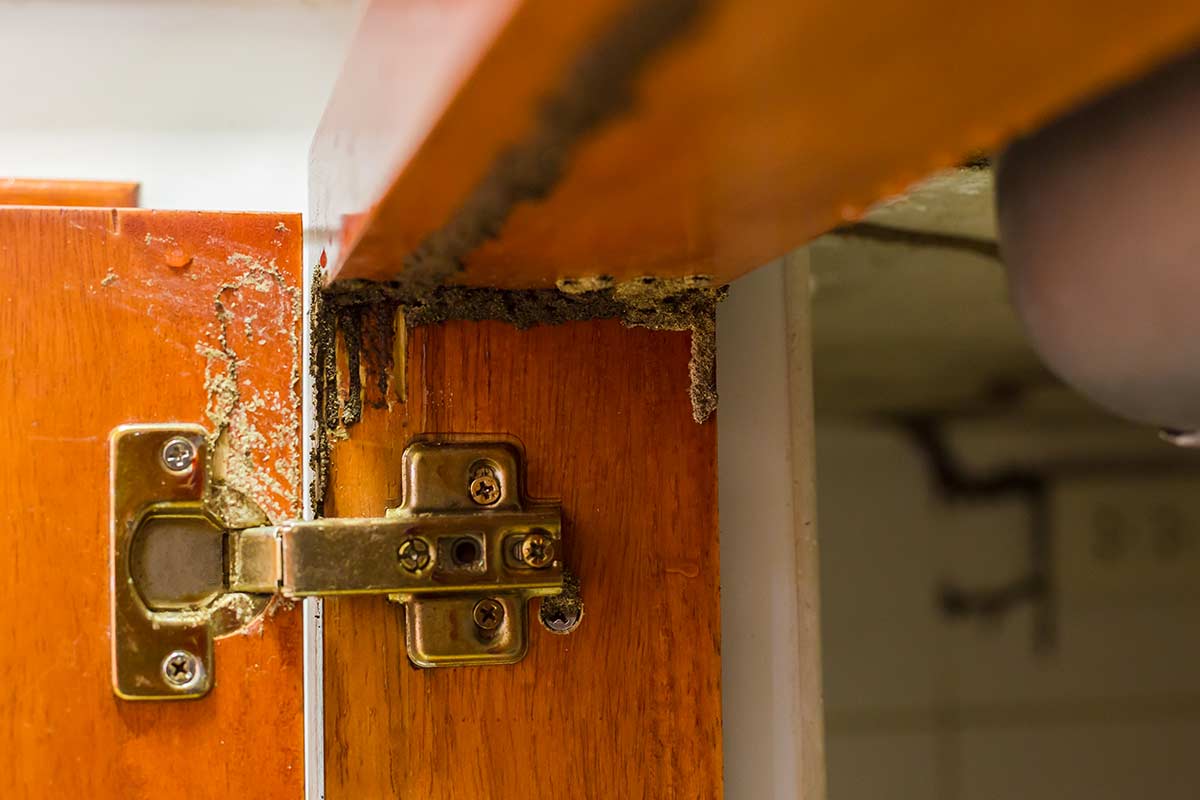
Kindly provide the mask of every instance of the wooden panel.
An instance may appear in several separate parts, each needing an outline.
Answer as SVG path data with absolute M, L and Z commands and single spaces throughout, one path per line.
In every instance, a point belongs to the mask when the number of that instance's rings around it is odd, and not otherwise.
M 528 452 L 528 487 L 533 496 L 562 498 L 568 567 L 581 576 L 586 615 L 572 635 L 555 636 L 534 623 L 528 657 L 513 667 L 417 670 L 407 662 L 400 610 L 380 598 L 339 598 L 325 603 L 327 790 L 329 798 L 381 797 L 531 800 L 569 797 L 624 798 L 716 798 L 722 795 L 715 423 L 695 424 L 688 396 L 689 334 L 625 328 L 613 320 L 520 330 L 498 322 L 455 322 L 409 332 L 408 400 L 389 409 L 366 407 L 362 419 L 334 449 L 329 515 L 377 514 L 400 498 L 400 456 L 407 439 L 423 432 L 500 433 L 518 436 Z
M 8 178 L 0 178 L 0 205 L 13 205 L 132 208 L 138 205 L 140 184 L 133 182 L 120 182 Z
M 200 422 L 214 429 L 216 417 L 227 421 L 231 447 L 223 466 L 230 484 L 246 492 L 274 518 L 297 514 L 299 407 L 295 394 L 299 323 L 300 217 L 293 215 L 238 214 L 22 208 L 0 210 L 0 328 L 5 373 L 0 388 L 0 518 L 5 540 L 0 563 L 0 795 L 6 798 L 84 797 L 91 798 L 299 798 L 302 793 L 301 621 L 298 610 L 279 609 L 260 629 L 216 642 L 217 685 L 204 700 L 140 704 L 115 699 L 111 688 L 109 627 L 108 436 L 113 426 L 128 422 Z
M 321 233 L 311 241 L 310 261 L 326 249 L 336 277 L 390 278 L 398 274 L 508 287 L 549 286 L 558 277 L 711 274 L 723 281 L 763 264 L 969 152 L 990 149 L 1085 97 L 1138 73 L 1200 41 L 1200 4 L 1163 0 L 1020 0 L 992 3 L 807 0 L 584 0 L 567 16 L 553 0 L 513 0 L 487 17 L 488 39 L 477 19 L 449 57 L 416 81 L 388 55 L 428 44 L 428 29 L 397 12 L 403 0 L 373 0 L 312 150 L 312 220 Z M 438 91 L 409 107 L 413 84 L 431 80 Z M 450 12 L 425 8 L 424 13 L 443 20 Z

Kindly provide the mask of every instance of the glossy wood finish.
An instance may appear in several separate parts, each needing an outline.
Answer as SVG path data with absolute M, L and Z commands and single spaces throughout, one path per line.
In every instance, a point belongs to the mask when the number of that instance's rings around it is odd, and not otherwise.
M 0 178 L 0 205 L 12 205 L 137 208 L 140 186 L 137 182 L 124 182 L 7 178 Z
M 217 685 L 203 701 L 134 703 L 115 699 L 111 686 L 109 624 L 108 433 L 120 423 L 182 421 L 214 425 L 208 414 L 228 411 L 233 448 L 252 462 L 256 482 L 242 486 L 274 517 L 297 514 L 299 418 L 294 384 L 299 318 L 300 218 L 289 215 L 16 208 L 0 210 L 0 365 L 0 522 L 5 540 L 0 559 L 0 796 L 7 798 L 301 798 L 303 788 L 301 622 L 298 610 L 279 610 L 260 629 L 216 642 Z M 240 378 L 232 393 L 208 393 L 205 382 L 225 376 L 233 363 Z
M 919 4 L 830 0 L 680 0 L 582 0 L 566 15 L 553 0 L 511 0 L 505 3 L 423 4 L 418 24 L 403 0 L 373 0 L 312 150 L 312 222 L 322 232 L 311 241 L 310 262 L 326 249 L 338 278 L 396 276 L 405 257 L 452 218 L 477 191 L 509 148 L 535 137 L 547 99 L 567 97 L 601 55 L 637 51 L 612 40 L 614 21 L 680 11 L 678 29 L 633 72 L 632 101 L 570 144 L 566 171 L 541 200 L 520 202 L 510 214 L 483 216 L 497 238 L 464 251 L 463 283 L 512 287 L 551 285 L 559 276 L 708 273 L 726 281 L 793 248 L 938 167 L 949 166 L 973 151 L 988 150 L 1098 91 L 1126 79 L 1200 41 L 1200 5 L 1169 0 L 1036 0 L 975 4 L 941 0 Z M 444 57 L 421 64 L 420 79 L 395 53 L 422 52 L 449 41 Z M 642 28 L 632 23 L 622 35 L 631 42 Z
M 568 566 L 581 576 L 586 615 L 576 633 L 556 637 L 535 622 L 528 657 L 512 667 L 417 670 L 407 662 L 400 609 L 381 598 L 336 598 L 324 602 L 328 798 L 397 797 L 491 800 L 548 800 L 562 798 L 718 798 L 722 792 L 715 422 L 695 424 L 688 397 L 689 334 L 626 328 L 612 320 L 519 330 L 500 323 L 456 322 L 409 332 L 408 401 L 386 409 L 367 407 L 348 439 L 335 444 L 329 515 L 377 514 L 400 499 L 400 457 L 409 438 L 425 432 L 496 433 L 518 436 L 527 450 L 529 492 L 562 499 Z

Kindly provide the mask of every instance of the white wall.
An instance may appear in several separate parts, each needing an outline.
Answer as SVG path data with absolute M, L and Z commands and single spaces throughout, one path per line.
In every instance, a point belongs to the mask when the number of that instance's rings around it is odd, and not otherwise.
M 356 18 L 357 0 L 148 0 L 121 2 L 6 0 L 0 3 L 0 95 L 5 113 L 0 121 L 0 176 L 140 181 L 142 206 L 165 209 L 303 211 L 307 205 L 306 167 L 308 146 L 341 63 L 344 45 Z

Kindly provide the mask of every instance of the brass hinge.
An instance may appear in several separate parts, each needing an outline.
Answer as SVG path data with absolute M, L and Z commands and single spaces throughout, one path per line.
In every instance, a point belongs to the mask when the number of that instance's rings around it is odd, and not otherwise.
M 527 500 L 522 493 L 522 452 L 513 443 L 423 440 L 412 442 L 403 453 L 403 502 L 380 518 L 332 518 L 238 527 L 223 518 L 209 490 L 207 434 L 199 425 L 121 425 L 112 435 L 112 607 L 113 685 L 117 695 L 130 700 L 200 697 L 213 686 L 213 638 L 242 629 L 261 618 L 273 599 L 352 594 L 385 595 L 404 606 L 408 657 L 420 667 L 504 664 L 520 661 L 527 648 L 528 600 L 562 592 L 561 509 L 557 504 Z

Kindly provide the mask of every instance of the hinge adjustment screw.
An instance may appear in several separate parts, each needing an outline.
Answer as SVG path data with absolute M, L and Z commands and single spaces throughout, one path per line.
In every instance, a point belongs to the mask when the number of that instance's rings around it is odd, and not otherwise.
M 525 536 L 521 542 L 519 552 L 521 560 L 528 566 L 536 569 L 540 569 L 550 565 L 553 561 L 555 556 L 554 542 L 550 537 L 541 532 L 534 531 Z

